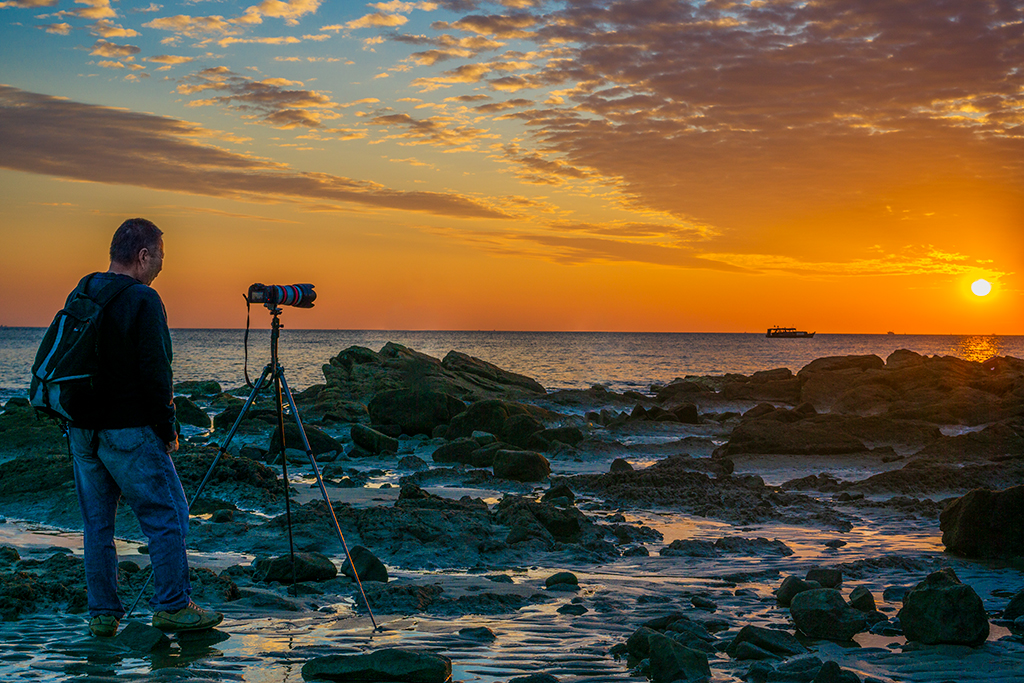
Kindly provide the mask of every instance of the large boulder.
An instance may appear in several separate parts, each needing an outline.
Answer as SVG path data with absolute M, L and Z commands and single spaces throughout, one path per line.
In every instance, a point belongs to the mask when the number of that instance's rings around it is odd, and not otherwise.
M 361 448 L 375 455 L 385 453 L 397 453 L 399 446 L 399 441 L 396 439 L 364 425 L 358 424 L 353 424 L 351 430 L 351 437 L 354 443 Z
M 402 433 L 411 435 L 420 434 L 430 436 L 436 427 L 449 424 L 454 416 L 464 411 L 465 403 L 446 393 L 421 389 L 406 389 L 402 388 L 380 392 L 368 403 L 367 407 L 371 420 L 376 424 L 392 424 L 400 426 Z
M 407 683 L 445 683 L 451 679 L 452 664 L 449 658 L 431 652 L 397 648 L 385 648 L 365 654 L 339 655 L 329 655 L 312 659 L 302 667 L 302 677 L 307 680 L 400 682 Z
M 541 481 L 550 475 L 550 465 L 547 459 L 539 453 L 528 451 L 501 450 L 495 453 L 492 467 L 496 477 L 517 481 L 526 482 Z
M 178 396 L 174 398 L 175 410 L 175 416 L 180 423 L 205 429 L 211 428 L 211 418 L 204 410 L 195 404 L 192 400 L 185 396 Z
M 969 557 L 1024 557 L 1024 484 L 1000 491 L 993 491 L 986 489 L 975 489 L 950 504 L 940 515 L 940 528 L 942 532 L 942 542 L 950 552 Z
M 907 594 L 898 616 L 907 639 L 927 644 L 955 644 L 977 646 L 983 644 L 988 637 L 990 628 L 986 612 L 981 599 L 973 588 L 960 582 L 952 568 L 945 568 L 931 574 Z
M 334 578 L 338 572 L 337 568 L 329 558 L 321 553 L 311 552 L 295 552 L 294 557 L 294 578 L 295 582 L 322 581 Z M 290 554 L 276 557 L 256 559 L 255 566 L 254 579 L 258 581 L 292 583 L 293 577 L 293 564 Z
M 449 353 L 444 361 L 395 343 L 388 343 L 377 353 L 362 347 L 354 346 L 344 350 L 323 367 L 327 388 L 346 400 L 366 401 L 378 393 L 398 389 L 413 389 L 447 394 L 466 401 L 473 401 L 488 398 L 516 398 L 544 394 L 544 388 L 529 378 L 506 371 L 484 361 L 456 352 Z
M 840 591 L 829 588 L 818 588 L 799 593 L 793 597 L 790 606 L 791 615 L 798 630 L 810 637 L 840 642 L 849 641 L 856 634 L 864 630 L 868 626 L 864 613 L 850 607 L 844 599 Z
M 535 380 L 526 376 L 504 370 L 493 364 L 457 351 L 450 351 L 441 362 L 443 367 L 450 372 L 469 378 L 470 377 L 480 384 L 496 393 L 504 393 L 508 387 L 518 387 L 531 394 L 543 394 L 547 391 Z

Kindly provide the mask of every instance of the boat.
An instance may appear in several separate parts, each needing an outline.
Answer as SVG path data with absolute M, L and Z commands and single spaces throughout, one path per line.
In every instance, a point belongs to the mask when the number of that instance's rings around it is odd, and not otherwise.
M 773 338 L 813 338 L 816 332 L 809 332 L 796 330 L 796 328 L 784 327 L 773 327 L 767 329 L 766 337 Z

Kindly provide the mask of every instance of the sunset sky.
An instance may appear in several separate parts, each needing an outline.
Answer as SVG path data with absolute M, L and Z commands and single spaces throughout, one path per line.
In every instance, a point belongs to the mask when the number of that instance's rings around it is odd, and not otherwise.
M 819 332 L 1024 334 L 1024 0 L 811 0 L 563 2 L 532 0 L 357 3 L 314 0 L 147 2 L 100 0 L 0 0 L 0 324 L 46 326 L 82 274 L 107 268 L 109 238 L 122 219 L 147 216 L 166 232 L 166 268 L 156 281 L 174 327 L 244 327 L 243 294 L 251 283 L 314 282 L 319 296 L 315 309 L 287 311 L 285 324 L 303 328 L 754 332 L 781 324 Z M 978 278 L 993 283 L 987 297 L 971 293 Z

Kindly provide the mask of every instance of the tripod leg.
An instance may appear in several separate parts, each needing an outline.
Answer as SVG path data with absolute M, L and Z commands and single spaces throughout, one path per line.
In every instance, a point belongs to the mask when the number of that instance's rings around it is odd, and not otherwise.
M 279 373 L 280 383 L 288 402 L 291 407 L 296 424 L 323 499 L 330 513 L 334 528 L 341 543 L 355 578 L 375 630 L 379 628 L 376 622 L 375 617 L 371 609 L 346 541 L 342 532 L 327 491 L 318 465 L 314 456 L 303 426 L 298 409 L 295 403 L 291 392 L 283 373 L 283 369 Z
M 295 551 L 294 547 L 290 505 L 290 487 L 287 464 L 285 429 L 282 394 L 283 369 L 280 365 L 276 365 L 274 376 L 275 395 L 280 439 L 282 471 L 284 490 L 291 568 L 293 596 L 297 594 L 295 586 L 296 582 Z M 304 442 L 307 438 L 302 434 Z
M 191 509 L 206 486 L 223 454 L 227 451 L 229 445 L 245 416 L 253 404 L 258 393 L 263 387 L 271 374 L 271 366 L 267 365 L 258 381 L 257 381 L 245 402 L 241 411 L 233 424 L 212 463 L 188 505 L 189 509 Z M 127 613 L 125 618 L 130 618 L 134 612 L 143 594 L 148 587 L 153 578 L 152 565 L 150 565 L 149 573 L 146 581 L 136 597 Z

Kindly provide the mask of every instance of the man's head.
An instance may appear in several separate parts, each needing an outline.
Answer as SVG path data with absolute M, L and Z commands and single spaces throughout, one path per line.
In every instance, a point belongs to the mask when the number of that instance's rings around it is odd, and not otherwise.
M 111 267 L 110 271 L 128 275 L 147 285 L 151 284 L 162 269 L 164 254 L 162 231 L 150 221 L 142 218 L 134 218 L 124 221 L 114 234 L 110 248 Z

